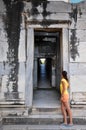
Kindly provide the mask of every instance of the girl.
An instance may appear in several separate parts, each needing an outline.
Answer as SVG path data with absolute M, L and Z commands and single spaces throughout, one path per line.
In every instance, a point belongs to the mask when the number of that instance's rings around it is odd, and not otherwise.
M 73 124 L 72 119 L 72 115 L 69 103 L 69 94 L 67 88 L 68 90 L 69 84 L 67 76 L 67 72 L 66 71 L 62 71 L 62 77 L 60 86 L 61 96 L 61 109 L 63 116 L 64 121 L 63 125 L 67 125 L 68 124 L 67 121 L 67 113 L 69 117 L 69 126 L 72 126 Z

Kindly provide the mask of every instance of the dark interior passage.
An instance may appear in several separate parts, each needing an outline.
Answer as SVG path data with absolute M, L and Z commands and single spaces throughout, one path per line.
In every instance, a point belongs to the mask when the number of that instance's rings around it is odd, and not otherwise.
M 38 29 L 34 31 L 34 62 L 33 79 L 33 106 L 36 107 L 43 107 L 41 108 L 48 107 L 52 107 L 54 108 L 58 106 L 59 102 L 59 91 L 58 93 L 60 77 L 61 65 L 61 59 L 60 50 L 61 52 L 60 45 L 60 32 L 55 29 L 47 29 L 39 30 Z
M 59 32 L 56 30 L 48 29 L 50 30 L 47 29 L 43 30 L 35 30 L 34 35 L 34 88 L 49 88 L 56 87 L 56 79 L 57 73 L 56 75 L 57 62 L 60 63 L 57 61 L 59 56 L 58 57 L 59 43 L 60 45 L 59 38 Z M 41 63 L 41 59 L 45 59 L 45 63 L 43 64 Z
M 51 62 L 52 64 L 51 58 L 39 58 L 38 61 L 38 88 L 47 88 L 45 89 L 50 88 L 51 88 L 51 68 L 52 70 L 51 66 Z

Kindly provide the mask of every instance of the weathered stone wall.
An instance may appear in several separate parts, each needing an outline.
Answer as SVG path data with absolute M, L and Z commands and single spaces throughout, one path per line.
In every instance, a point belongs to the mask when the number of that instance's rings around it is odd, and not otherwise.
M 62 60 L 62 65 L 63 69 L 67 70 L 69 75 L 70 83 L 70 99 L 75 101 L 75 103 L 85 103 L 86 95 L 86 86 L 85 88 L 86 80 L 86 58 L 85 60 L 86 47 L 86 3 L 85 1 L 78 4 L 72 4 L 60 1 L 49 1 L 45 0 L 44 2 L 37 1 L 27 2 L 14 1 L 10 2 L 10 0 L 1 0 L 0 3 L 0 69 L 0 103 L 19 103 L 25 100 L 26 100 L 26 104 L 31 106 L 32 104 L 32 100 L 33 92 L 32 94 L 33 80 L 33 71 L 33 52 L 34 46 L 32 45 L 34 43 L 33 39 L 34 35 L 34 28 L 54 28 L 61 29 L 61 42 Z M 25 26 L 28 29 L 26 30 L 25 31 Z M 30 47 L 32 47 L 31 51 Z M 25 93 L 26 91 L 26 95 L 25 97 Z M 26 26 L 25 23 L 24 22 L 26 22 Z
M 24 36 L 25 38 L 25 32 L 22 27 L 21 22 L 21 18 L 22 20 L 21 14 L 23 10 L 23 3 L 21 2 L 12 2 L 8 0 L 9 1 L 3 0 L 1 0 L 0 3 L 0 69 L 0 103 L 2 104 L 6 103 L 5 104 L 15 103 L 14 104 L 22 102 L 24 103 L 24 99 L 25 83 L 25 60 L 26 62 L 25 55 L 25 41 Z
M 86 23 L 85 25 L 86 19 L 86 3 L 85 1 L 83 2 L 82 3 L 71 6 L 72 8 L 72 12 L 70 16 L 71 16 L 72 20 L 72 22 L 69 28 L 69 65 L 70 77 L 71 95 L 71 100 L 73 97 L 74 102 L 77 103 L 84 103 L 82 104 L 86 103 L 85 98 L 86 100 L 86 84 L 85 86 L 86 82 L 86 57 L 85 59 L 86 55 Z
M 30 2 L 25 2 L 25 6 L 24 10 L 25 10 L 28 23 L 30 26 L 31 24 L 34 25 L 34 23 L 36 28 L 36 25 L 40 25 L 42 27 L 49 27 L 53 25 L 54 25 L 54 28 L 56 23 L 58 26 L 59 22 L 61 24 L 67 24 L 65 23 L 70 22 L 71 18 L 69 17 L 69 13 L 71 13 L 71 5 L 67 3 L 58 1 L 59 2 L 53 1 L 48 1 L 46 0 L 42 2 L 41 1 L 35 2 L 36 1 Z
M 74 100 L 75 103 L 85 103 L 86 94 L 85 93 L 86 89 L 85 85 L 86 81 L 85 82 L 86 76 L 86 69 L 85 71 L 86 65 L 85 61 L 86 62 L 85 56 L 86 48 L 85 50 L 86 42 L 85 36 L 86 28 L 86 15 L 85 17 L 86 9 L 86 2 L 84 1 L 78 4 L 73 4 L 61 2 L 50 1 L 46 1 L 42 3 L 40 2 L 35 3 L 35 2 L 30 3 L 29 1 L 28 6 L 25 7 L 27 13 L 26 18 L 27 16 L 28 25 L 33 28 L 35 27 L 39 28 L 37 27 L 58 28 L 62 28 L 62 44 L 63 50 L 62 48 L 63 54 L 63 69 L 65 69 L 67 70 L 69 74 L 70 84 L 71 89 L 70 90 L 70 100 Z M 29 11 L 28 9 L 29 6 Z M 79 98 L 80 97 L 82 98 Z

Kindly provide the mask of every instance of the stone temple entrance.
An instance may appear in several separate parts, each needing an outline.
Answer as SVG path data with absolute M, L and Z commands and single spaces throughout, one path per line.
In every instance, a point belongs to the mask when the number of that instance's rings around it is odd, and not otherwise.
M 33 73 L 34 77 L 33 82 L 33 106 L 36 107 L 57 107 L 59 103 L 59 86 L 61 74 L 61 53 L 60 32 L 56 30 L 52 29 L 44 29 L 42 30 L 35 30 L 34 35 L 34 69 Z

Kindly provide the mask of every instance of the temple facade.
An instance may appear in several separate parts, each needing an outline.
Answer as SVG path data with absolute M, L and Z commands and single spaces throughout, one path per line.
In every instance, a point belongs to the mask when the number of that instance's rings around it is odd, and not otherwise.
M 71 4 L 68 0 L 62 1 L 54 0 L 56 1 L 50 0 L 38 0 L 35 2 L 34 0 L 30 1 L 30 0 L 19 1 L 11 0 L 13 1 L 7 0 L 0 0 L 0 108 L 13 107 L 23 107 L 25 110 L 33 107 L 34 91 L 35 90 L 39 89 L 40 71 L 41 59 L 44 59 L 46 62 L 46 71 L 48 74 L 49 79 L 48 81 L 50 85 L 51 92 L 53 88 L 59 95 L 59 86 L 61 78 L 61 74 L 62 70 L 66 70 L 68 72 L 68 76 L 70 84 L 70 103 L 72 107 L 74 106 L 78 107 L 78 105 L 84 107 L 86 104 L 86 62 L 85 58 L 86 54 L 86 1 L 81 2 L 76 4 Z M 44 79 L 47 80 L 47 78 Z

